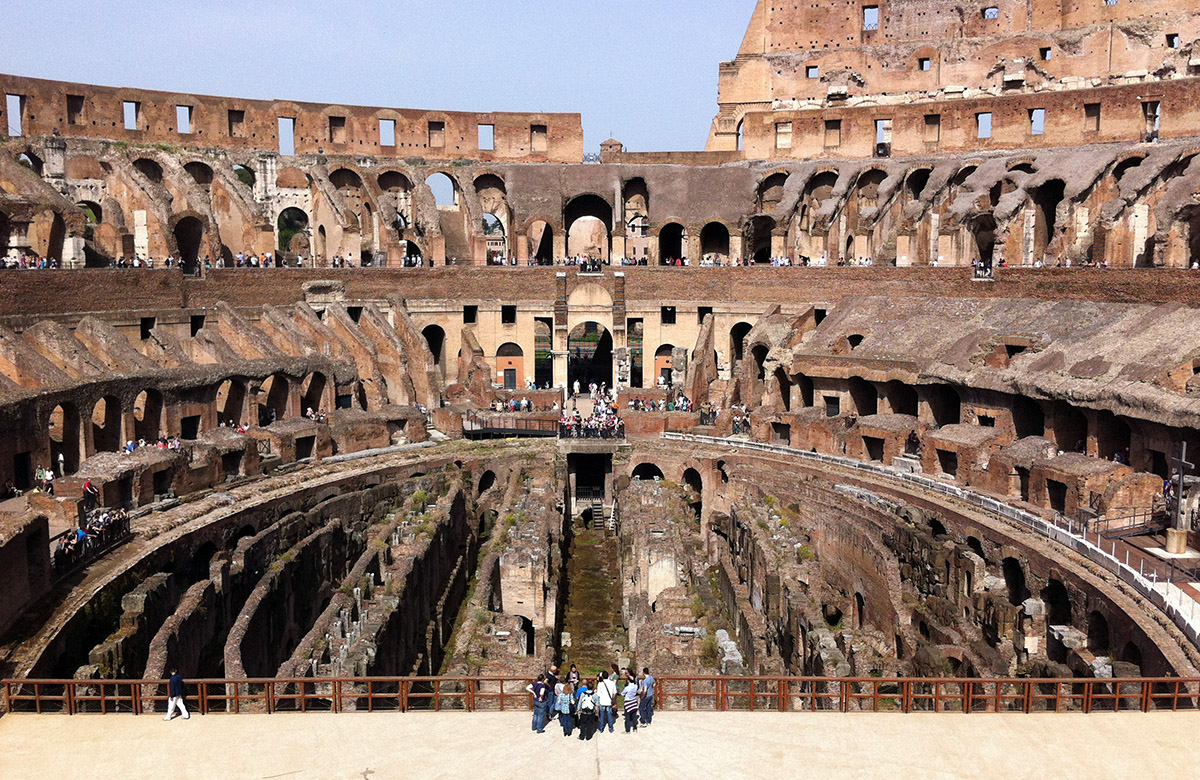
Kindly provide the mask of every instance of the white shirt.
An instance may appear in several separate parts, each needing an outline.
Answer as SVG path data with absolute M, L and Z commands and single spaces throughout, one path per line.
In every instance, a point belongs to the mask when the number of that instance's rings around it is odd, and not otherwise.
M 616 684 L 611 680 L 601 680 L 597 689 L 598 704 L 601 706 L 612 706 L 616 693 Z

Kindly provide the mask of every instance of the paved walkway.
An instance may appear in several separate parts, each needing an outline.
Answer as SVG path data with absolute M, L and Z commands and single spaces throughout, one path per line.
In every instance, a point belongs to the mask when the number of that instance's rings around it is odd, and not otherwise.
M 601 734 L 588 743 L 565 739 L 555 726 L 539 737 L 529 730 L 529 715 L 515 713 L 211 715 L 166 723 L 156 716 L 10 715 L 0 718 L 0 776 L 7 780 L 142 778 L 272 780 L 389 780 L 393 778 L 524 778 L 550 774 L 573 780 L 595 778 L 707 778 L 920 778 L 956 780 L 1007 777 L 1087 778 L 1193 777 L 1200 759 L 1200 712 L 1041 715 L 661 713 L 652 727 L 635 734 Z

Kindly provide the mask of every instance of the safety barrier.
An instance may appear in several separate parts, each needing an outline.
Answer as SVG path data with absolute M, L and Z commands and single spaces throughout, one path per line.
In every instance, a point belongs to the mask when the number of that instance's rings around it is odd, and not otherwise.
M 741 677 L 658 677 L 655 707 L 662 711 L 886 712 L 1005 713 L 1061 712 L 1172 711 L 1197 709 L 1200 679 L 1168 678 L 1107 679 L 1103 678 L 1037 679 L 1013 678 L 893 678 Z M 185 683 L 185 704 L 198 713 L 417 712 L 529 711 L 533 706 L 527 679 L 506 677 L 382 677 L 378 678 L 205 679 Z M 7 680 L 3 681 L 5 710 L 10 713 L 115 714 L 164 713 L 168 701 L 166 680 Z

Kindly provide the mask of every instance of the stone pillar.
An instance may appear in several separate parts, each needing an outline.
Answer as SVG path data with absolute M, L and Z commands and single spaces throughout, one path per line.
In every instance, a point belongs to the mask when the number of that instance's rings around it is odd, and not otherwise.
M 771 237 L 771 257 L 778 257 L 791 256 L 786 245 L 786 235 L 773 233 Z
M 519 264 L 523 266 L 528 264 L 530 256 L 528 235 L 522 233 L 516 235 L 516 256 Z

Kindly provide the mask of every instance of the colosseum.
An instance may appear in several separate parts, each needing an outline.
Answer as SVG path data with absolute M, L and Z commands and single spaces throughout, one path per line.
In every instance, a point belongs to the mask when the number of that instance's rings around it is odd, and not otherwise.
M 552 667 L 653 669 L 664 722 L 681 710 L 1008 712 L 1198 710 L 1200 698 L 1200 482 L 1200 333 L 1188 332 L 1200 294 L 1200 13 L 1168 0 L 827 0 L 791 6 L 759 0 L 735 58 L 719 65 L 718 104 L 705 151 L 630 152 L 614 139 L 586 158 L 580 114 L 459 112 L 241 99 L 0 76 L 7 129 L 0 146 L 0 666 L 8 726 L 26 713 L 166 713 L 170 672 L 186 678 L 193 713 L 530 710 L 526 684 Z M 1178 739 L 1156 745 L 1191 767 L 1199 756 Z

